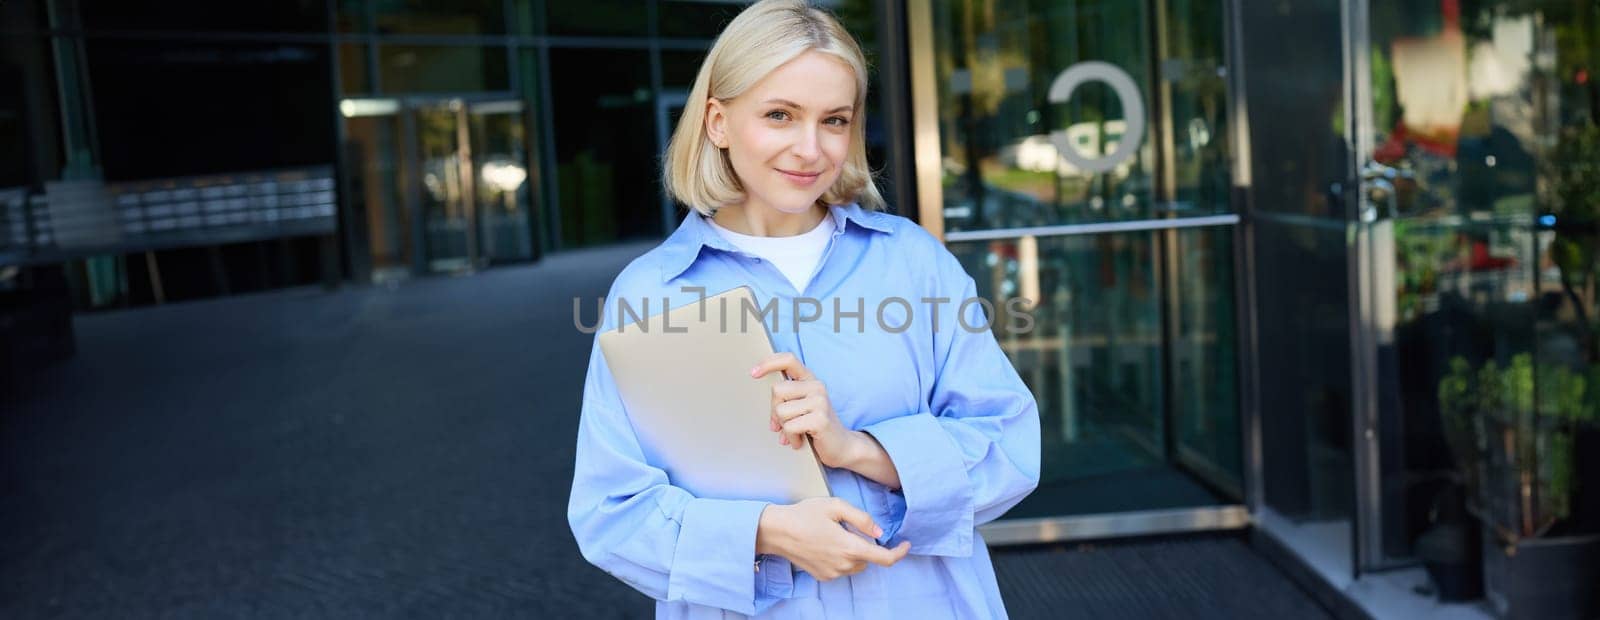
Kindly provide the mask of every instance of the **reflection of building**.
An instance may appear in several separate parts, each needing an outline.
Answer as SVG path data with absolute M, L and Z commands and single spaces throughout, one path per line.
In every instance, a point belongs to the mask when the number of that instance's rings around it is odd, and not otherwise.
M 1593 41 L 1562 29 L 1600 19 L 1506 2 L 1283 3 L 1074 0 L 831 2 L 877 57 L 869 150 L 900 210 L 942 236 L 990 298 L 1030 297 L 1037 329 L 1000 338 L 1039 400 L 1046 434 L 1042 488 L 986 534 L 997 543 L 1249 527 L 1317 583 L 1343 592 L 1408 591 L 1439 544 L 1459 552 L 1472 541 L 1438 542 L 1460 469 L 1440 388 L 1455 357 L 1477 368 L 1532 352 L 1545 367 L 1591 364 L 1572 327 L 1580 314 L 1549 251 L 1562 225 L 1538 190 L 1550 143 L 1591 114 Z M 737 2 L 662 0 L 252 3 L 254 11 L 190 0 L 138 6 L 99 0 L 15 0 L 0 9 L 0 167 L 0 255 L 9 264 L 66 265 L 82 308 L 206 296 L 340 277 L 363 282 L 471 270 L 571 248 L 662 236 L 679 216 L 657 191 L 656 159 L 704 51 Z M 1063 101 L 1050 100 L 1051 84 L 1072 65 L 1107 62 L 1132 78 L 1143 104 L 1143 136 L 1125 141 L 1124 104 L 1111 86 L 1089 80 Z M 1070 163 L 1049 136 L 1061 133 L 1082 157 L 1132 149 L 1104 174 Z M 56 267 L 31 268 L 31 295 L 56 290 Z

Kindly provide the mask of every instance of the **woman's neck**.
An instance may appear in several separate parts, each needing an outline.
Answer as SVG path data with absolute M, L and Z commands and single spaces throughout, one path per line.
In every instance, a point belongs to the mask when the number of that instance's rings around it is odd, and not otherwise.
M 828 209 L 818 204 L 800 213 L 788 213 L 768 207 L 746 205 L 730 205 L 719 208 L 713 217 L 717 224 L 733 232 L 752 236 L 783 237 L 799 235 L 813 230 L 828 213 Z

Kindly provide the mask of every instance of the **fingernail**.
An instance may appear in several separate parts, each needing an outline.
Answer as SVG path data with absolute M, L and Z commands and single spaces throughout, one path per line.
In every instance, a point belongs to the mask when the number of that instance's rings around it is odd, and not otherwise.
M 874 538 L 878 538 L 882 537 L 883 533 L 880 527 L 875 527 L 874 532 Z
M 756 366 L 751 369 L 750 373 L 752 377 L 754 377 L 758 375 L 759 370 L 760 366 Z

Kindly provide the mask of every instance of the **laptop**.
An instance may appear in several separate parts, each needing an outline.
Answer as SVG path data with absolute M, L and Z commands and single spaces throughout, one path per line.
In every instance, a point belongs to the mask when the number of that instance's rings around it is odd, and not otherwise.
M 612 374 L 625 409 L 648 462 L 666 472 L 671 483 L 700 498 L 754 500 L 784 504 L 830 495 L 824 472 L 809 444 L 798 450 L 779 443 L 779 434 L 770 430 L 771 386 L 785 379 L 777 372 L 755 379 L 750 376 L 751 368 L 775 351 L 765 325 L 756 311 L 759 307 L 749 286 L 742 286 L 619 326 L 598 336 L 599 345 Z M 644 299 L 628 299 L 627 304 L 643 313 Z

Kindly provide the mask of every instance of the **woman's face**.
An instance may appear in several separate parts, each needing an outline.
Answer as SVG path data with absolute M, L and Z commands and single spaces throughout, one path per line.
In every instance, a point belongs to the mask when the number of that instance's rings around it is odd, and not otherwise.
M 746 192 L 746 208 L 774 208 L 787 213 L 804 213 L 837 181 L 849 151 L 855 117 L 856 79 L 849 66 L 833 56 L 811 50 L 776 69 L 742 95 L 730 100 L 709 99 L 707 111 L 707 132 L 713 143 L 727 152 L 733 168 Z

